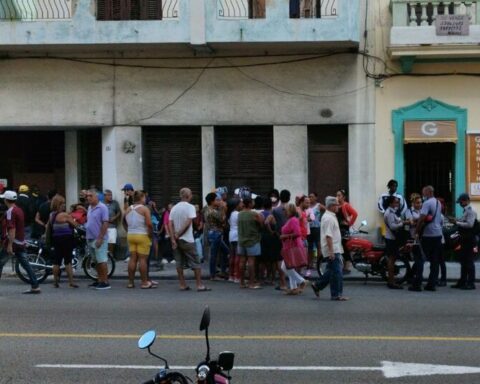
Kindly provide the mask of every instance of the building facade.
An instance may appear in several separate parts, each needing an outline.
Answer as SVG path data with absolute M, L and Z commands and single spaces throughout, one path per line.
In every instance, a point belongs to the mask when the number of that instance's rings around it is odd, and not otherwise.
M 435 187 L 437 195 L 445 200 L 448 214 L 460 214 L 460 207 L 454 203 L 456 198 L 461 192 L 468 192 L 474 200 L 480 200 L 477 148 L 480 119 L 480 111 L 478 107 L 480 100 L 480 3 L 476 1 L 454 1 L 442 2 L 434 1 L 378 0 L 369 16 L 374 19 L 375 55 L 387 63 L 376 71 L 387 75 L 377 81 L 376 96 L 376 152 L 377 194 L 383 192 L 387 179 L 396 178 L 399 182 L 399 191 L 407 196 L 414 192 L 421 192 L 421 187 L 430 183 Z
M 37 183 L 44 190 L 53 185 L 66 193 L 68 202 L 75 202 L 79 190 L 93 184 L 112 189 L 118 199 L 126 182 L 148 190 L 157 202 L 162 205 L 176 199 L 179 187 L 191 186 L 197 202 L 215 186 L 237 187 L 247 185 L 257 193 L 266 193 L 273 188 L 289 188 L 293 194 L 317 191 L 321 198 L 341 188 L 347 189 L 362 218 L 375 219 L 374 206 L 378 189 L 375 159 L 378 142 L 375 130 L 375 81 L 365 76 L 363 49 L 366 2 L 341 0 L 293 1 L 158 0 L 121 2 L 116 0 L 0 0 L 0 83 L 0 141 L 8 143 L 8 162 L 0 166 L 0 178 L 5 178 L 14 186 L 24 183 Z

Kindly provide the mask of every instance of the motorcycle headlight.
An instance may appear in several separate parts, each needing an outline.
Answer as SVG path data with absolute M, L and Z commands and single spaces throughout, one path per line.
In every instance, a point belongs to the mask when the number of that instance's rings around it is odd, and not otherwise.
M 197 375 L 198 380 L 203 381 L 205 381 L 209 375 L 210 369 L 207 365 L 203 365 L 198 368 Z

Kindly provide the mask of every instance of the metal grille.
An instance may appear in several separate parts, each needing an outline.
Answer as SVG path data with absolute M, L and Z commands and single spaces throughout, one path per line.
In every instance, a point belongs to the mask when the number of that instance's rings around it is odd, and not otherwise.
M 249 0 L 217 0 L 218 17 L 221 19 L 249 19 Z
M 162 0 L 97 0 L 97 20 L 162 20 Z
M 144 184 L 146 189 L 157 204 L 164 206 L 169 203 L 179 201 L 179 190 L 183 187 L 188 187 L 193 191 L 194 203 L 200 203 L 202 200 L 201 196 L 202 180 L 201 137 L 200 127 L 144 127 L 143 132 L 144 150 L 143 154 L 144 172 Z
M 71 19 L 72 15 L 72 0 L 0 0 L 0 20 L 22 20 L 26 21 L 41 20 L 46 20 Z
M 246 127 L 238 126 L 234 127 L 231 126 L 227 127 L 215 127 L 216 167 L 216 174 L 217 186 L 227 186 L 230 192 L 239 187 L 244 186 L 249 186 L 254 193 L 266 195 L 273 187 L 273 128 L 264 126 Z
M 162 11 L 163 19 L 177 19 L 179 16 L 179 0 L 165 0 L 163 1 L 162 2 Z
M 453 186 L 454 184 L 454 162 L 455 144 L 451 143 L 423 143 L 421 144 L 408 144 L 404 146 L 405 150 L 406 180 L 406 196 L 407 200 L 411 193 L 421 193 L 423 187 L 427 185 L 432 185 L 435 189 L 436 196 L 445 199 L 450 212 L 454 206 Z

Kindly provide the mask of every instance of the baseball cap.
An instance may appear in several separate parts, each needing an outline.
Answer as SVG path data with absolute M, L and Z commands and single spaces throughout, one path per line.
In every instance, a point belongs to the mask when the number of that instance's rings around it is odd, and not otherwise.
M 466 201 L 470 200 L 470 198 L 468 194 L 466 193 L 461 193 L 458 198 L 457 200 L 457 204 L 458 203 L 462 201 Z
M 21 193 L 24 193 L 29 192 L 29 187 L 26 185 L 20 185 L 19 189 L 17 190 Z
M 133 191 L 134 189 L 133 185 L 131 183 L 127 183 L 127 185 L 126 183 L 122 189 L 122 191 L 130 190 Z
M 1 195 L 0 194 L 0 198 L 11 201 L 15 201 L 17 200 L 17 196 L 16 192 L 7 190 L 9 191 L 5 191 L 5 193 Z

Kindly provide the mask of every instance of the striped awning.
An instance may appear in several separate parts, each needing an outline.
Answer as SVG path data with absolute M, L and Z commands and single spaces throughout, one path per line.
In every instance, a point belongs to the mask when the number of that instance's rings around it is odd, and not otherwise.
M 419 121 L 405 121 L 404 126 L 404 144 L 418 143 L 451 142 L 456 143 L 458 139 L 456 121 L 428 121 L 423 120 Z

